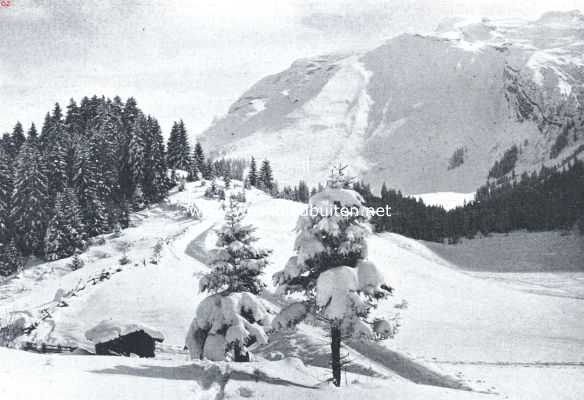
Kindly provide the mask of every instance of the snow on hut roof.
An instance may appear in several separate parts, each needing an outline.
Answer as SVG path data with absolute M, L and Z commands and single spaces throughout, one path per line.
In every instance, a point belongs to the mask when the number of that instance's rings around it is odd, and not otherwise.
M 136 323 L 124 324 L 117 321 L 107 320 L 103 320 L 99 324 L 85 332 L 85 337 L 93 343 L 104 343 L 135 332 L 143 331 L 154 339 L 154 340 L 162 342 L 165 338 L 163 334 L 159 331 L 145 325 Z

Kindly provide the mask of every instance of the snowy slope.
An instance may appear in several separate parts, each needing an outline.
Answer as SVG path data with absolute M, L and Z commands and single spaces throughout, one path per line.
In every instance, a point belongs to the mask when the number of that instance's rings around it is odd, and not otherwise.
M 324 177 L 333 163 L 340 160 L 351 165 L 356 173 L 375 186 L 384 182 L 407 193 L 451 191 L 469 193 L 485 182 L 489 169 L 513 143 L 522 147 L 517 172 L 538 169 L 544 163 L 552 165 L 572 156 L 584 142 L 581 99 L 584 89 L 584 16 L 578 12 L 546 14 L 536 21 L 454 19 L 443 22 L 432 36 L 405 34 L 391 39 L 379 47 L 360 54 L 332 55 L 297 61 L 287 70 L 259 81 L 236 101 L 225 116 L 206 130 L 201 138 L 208 148 L 218 153 L 241 157 L 269 158 L 273 162 L 276 178 L 285 183 L 295 183 L 302 178 L 313 185 Z M 575 127 L 569 129 L 567 147 L 555 158 L 550 161 L 550 149 L 568 119 L 575 119 Z M 463 151 L 463 164 L 451 168 L 450 160 L 456 150 Z
M 306 367 L 290 359 L 274 362 L 263 361 L 246 366 L 229 366 L 232 373 L 224 380 L 226 364 L 186 363 L 186 355 L 182 350 L 183 340 L 197 304 L 203 298 L 195 291 L 200 275 L 207 267 L 200 261 L 201 255 L 214 243 L 210 228 L 223 220 L 218 201 L 201 199 L 204 188 L 189 183 L 187 191 L 171 195 L 171 202 L 186 204 L 195 201 L 203 216 L 201 221 L 188 219 L 167 205 L 156 206 L 143 213 L 136 227 L 124 231 L 120 238 L 106 240 L 104 246 L 90 249 L 88 253 L 107 252 L 109 257 L 89 261 L 83 269 L 65 274 L 54 273 L 33 284 L 25 275 L 20 280 L 24 289 L 19 293 L 13 281 L 2 287 L 14 297 L 0 299 L 4 314 L 11 310 L 32 310 L 52 300 L 58 287 L 67 290 L 119 259 L 115 244 L 119 240 L 132 243 L 127 256 L 133 261 L 109 279 L 89 287 L 67 301 L 69 306 L 53 309 L 51 328 L 43 331 L 47 343 L 89 346 L 84 336 L 85 331 L 105 319 L 148 325 L 164 334 L 166 339 L 157 359 L 150 361 L 110 357 L 42 356 L 0 349 L 0 398 L 27 398 L 44 392 L 65 400 L 79 398 L 193 398 L 217 398 L 222 382 L 228 381 L 222 391 L 236 397 L 251 392 L 254 398 L 271 398 L 275 392 L 282 398 L 366 398 L 449 399 L 484 398 L 478 391 L 488 393 L 487 398 L 537 399 L 569 399 L 584 395 L 584 344 L 581 339 L 584 328 L 584 300 L 531 293 L 498 280 L 486 279 L 464 273 L 422 243 L 393 234 L 372 237 L 370 244 L 370 258 L 380 266 L 396 289 L 395 298 L 378 308 L 377 313 L 393 313 L 396 304 L 401 304 L 402 329 L 395 339 L 374 345 L 353 343 L 354 349 L 347 349 L 355 365 L 350 370 L 347 387 L 339 390 L 312 389 L 327 377 L 326 367 L 328 347 L 319 328 L 303 326 L 295 336 L 272 338 L 273 345 L 260 353 L 271 360 L 278 351 L 283 356 L 302 356 Z M 254 189 L 246 194 L 250 205 L 247 221 L 257 226 L 260 245 L 275 250 L 265 278 L 271 290 L 271 274 L 281 268 L 292 253 L 295 221 L 305 205 L 285 200 L 272 199 Z M 475 391 L 457 390 L 412 383 L 421 372 L 427 374 L 433 371 L 439 381 L 459 382 Z M 159 265 L 149 264 L 147 260 L 158 237 L 166 239 Z M 23 384 L 33 374 L 38 377 L 35 386 Z M 256 380 L 255 368 L 264 374 Z

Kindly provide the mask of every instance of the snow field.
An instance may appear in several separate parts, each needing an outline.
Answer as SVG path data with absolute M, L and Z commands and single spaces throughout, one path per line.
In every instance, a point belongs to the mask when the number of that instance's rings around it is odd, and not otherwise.
M 187 204 L 194 200 L 204 216 L 201 221 L 186 219 L 177 211 L 166 210 L 164 205 L 155 206 L 136 216 L 136 227 L 124 230 L 119 238 L 107 238 L 105 245 L 92 247 L 84 255 L 85 267 L 75 272 L 46 274 L 38 281 L 30 274 L 23 274 L 18 280 L 23 291 L 13 282 L 2 285 L 4 292 L 15 296 L 14 300 L 0 299 L 0 307 L 6 311 L 32 309 L 52 300 L 58 288 L 67 290 L 108 266 L 118 266 L 120 241 L 132 243 L 127 252 L 131 262 L 110 279 L 91 287 L 53 315 L 54 331 L 48 333 L 50 341 L 89 346 L 84 336 L 85 331 L 105 319 L 144 324 L 162 332 L 167 337 L 156 360 L 146 360 L 129 358 L 40 355 L 0 349 L 0 398 L 20 399 L 35 396 L 67 400 L 81 398 L 178 398 L 215 399 L 220 394 L 233 397 L 272 398 L 275 392 L 283 399 L 301 398 L 326 399 L 364 396 L 368 398 L 443 399 L 505 398 L 520 399 L 572 399 L 584 394 L 583 346 L 584 308 L 580 299 L 545 296 L 520 290 L 506 283 L 469 275 L 437 254 L 423 243 L 393 234 L 374 236 L 369 239 L 369 257 L 383 272 L 387 281 L 396 289 L 394 297 L 375 310 L 378 315 L 393 314 L 400 306 L 401 327 L 395 339 L 372 346 L 358 346 L 359 352 L 346 348 L 356 366 L 347 373 L 347 385 L 339 389 L 326 386 L 326 390 L 313 389 L 329 376 L 325 361 L 329 350 L 321 329 L 302 324 L 296 336 L 271 337 L 265 351 L 260 348 L 258 354 L 264 357 L 280 352 L 282 357 L 300 355 L 307 366 L 287 358 L 280 361 L 260 361 L 244 365 L 203 362 L 188 363 L 182 345 L 197 305 L 204 297 L 197 292 L 198 279 L 208 268 L 189 252 L 194 244 L 208 250 L 214 243 L 212 230 L 224 217 L 218 201 L 201 198 L 205 188 L 193 182 L 186 191 L 172 194 L 170 200 Z M 255 190 L 247 191 L 249 211 L 245 221 L 257 227 L 258 246 L 274 250 L 264 277 L 269 289 L 273 290 L 271 275 L 283 267 L 293 252 L 294 226 L 305 205 L 269 197 Z M 476 390 L 489 394 L 417 384 L 407 379 L 410 362 L 443 374 Z M 167 238 L 158 265 L 148 263 L 153 246 L 160 238 Z M 406 367 L 401 377 L 395 374 L 390 354 L 401 354 Z M 31 267 L 37 270 L 66 261 L 62 260 Z M 368 367 L 381 377 L 361 375 Z M 34 374 L 35 386 L 26 384 Z M 107 257 L 99 258 L 98 252 L 108 253 Z M 388 349 L 387 357 L 383 356 L 382 348 Z

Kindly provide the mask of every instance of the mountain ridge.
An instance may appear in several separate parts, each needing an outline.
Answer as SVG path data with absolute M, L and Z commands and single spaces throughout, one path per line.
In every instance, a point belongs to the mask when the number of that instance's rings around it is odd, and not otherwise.
M 269 158 L 279 180 L 284 183 L 294 183 L 301 178 L 313 184 L 323 179 L 334 162 L 340 160 L 351 165 L 353 170 L 376 188 L 383 182 L 409 193 L 444 191 L 470 192 L 485 182 L 490 168 L 513 144 L 521 148 L 515 170 L 517 174 L 560 163 L 571 157 L 578 157 L 584 143 L 583 111 L 584 88 L 584 15 L 575 11 L 564 13 L 546 13 L 536 21 L 451 19 L 442 23 L 432 35 L 402 34 L 367 52 L 319 56 L 296 61 L 286 70 L 260 80 L 239 98 L 224 117 L 218 120 L 204 132 L 200 139 L 216 155 Z M 457 150 L 460 160 L 454 168 L 449 162 Z M 552 158 L 550 151 L 558 140 L 560 148 Z

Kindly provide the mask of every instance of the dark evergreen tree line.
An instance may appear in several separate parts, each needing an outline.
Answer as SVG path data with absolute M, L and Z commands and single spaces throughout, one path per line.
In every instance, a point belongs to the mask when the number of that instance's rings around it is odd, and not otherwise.
M 360 184 L 355 187 L 365 198 L 368 206 L 375 207 L 389 205 L 392 210 L 392 216 L 374 216 L 371 221 L 376 231 L 390 231 L 402 234 L 413 238 L 432 241 L 442 241 L 446 239 L 452 244 L 462 237 L 473 238 L 476 234 L 503 233 L 518 230 L 538 231 L 560 229 L 571 229 L 576 223 L 584 233 L 584 162 L 575 160 L 571 164 L 560 169 L 543 168 L 539 173 L 525 174 L 518 178 L 507 177 L 500 179 L 498 183 L 490 182 L 477 190 L 476 200 L 447 212 L 441 207 L 427 206 L 420 200 L 405 196 L 401 192 L 387 189 L 384 184 L 380 196 L 373 195 L 368 185 Z
M 19 267 L 21 256 L 35 255 L 53 259 L 69 256 L 84 246 L 86 238 L 113 230 L 116 225 L 127 227 L 130 205 L 137 204 L 136 198 L 140 196 L 141 204 L 157 202 L 166 196 L 169 186 L 163 137 L 159 124 L 153 117 L 144 115 L 132 97 L 124 103 L 118 96 L 113 99 L 94 96 L 83 98 L 79 105 L 72 99 L 64 113 L 58 103 L 46 116 L 40 134 L 33 123 L 25 136 L 21 122 L 16 124 L 11 134 L 4 134 L 0 140 L 0 275 L 8 275 Z

